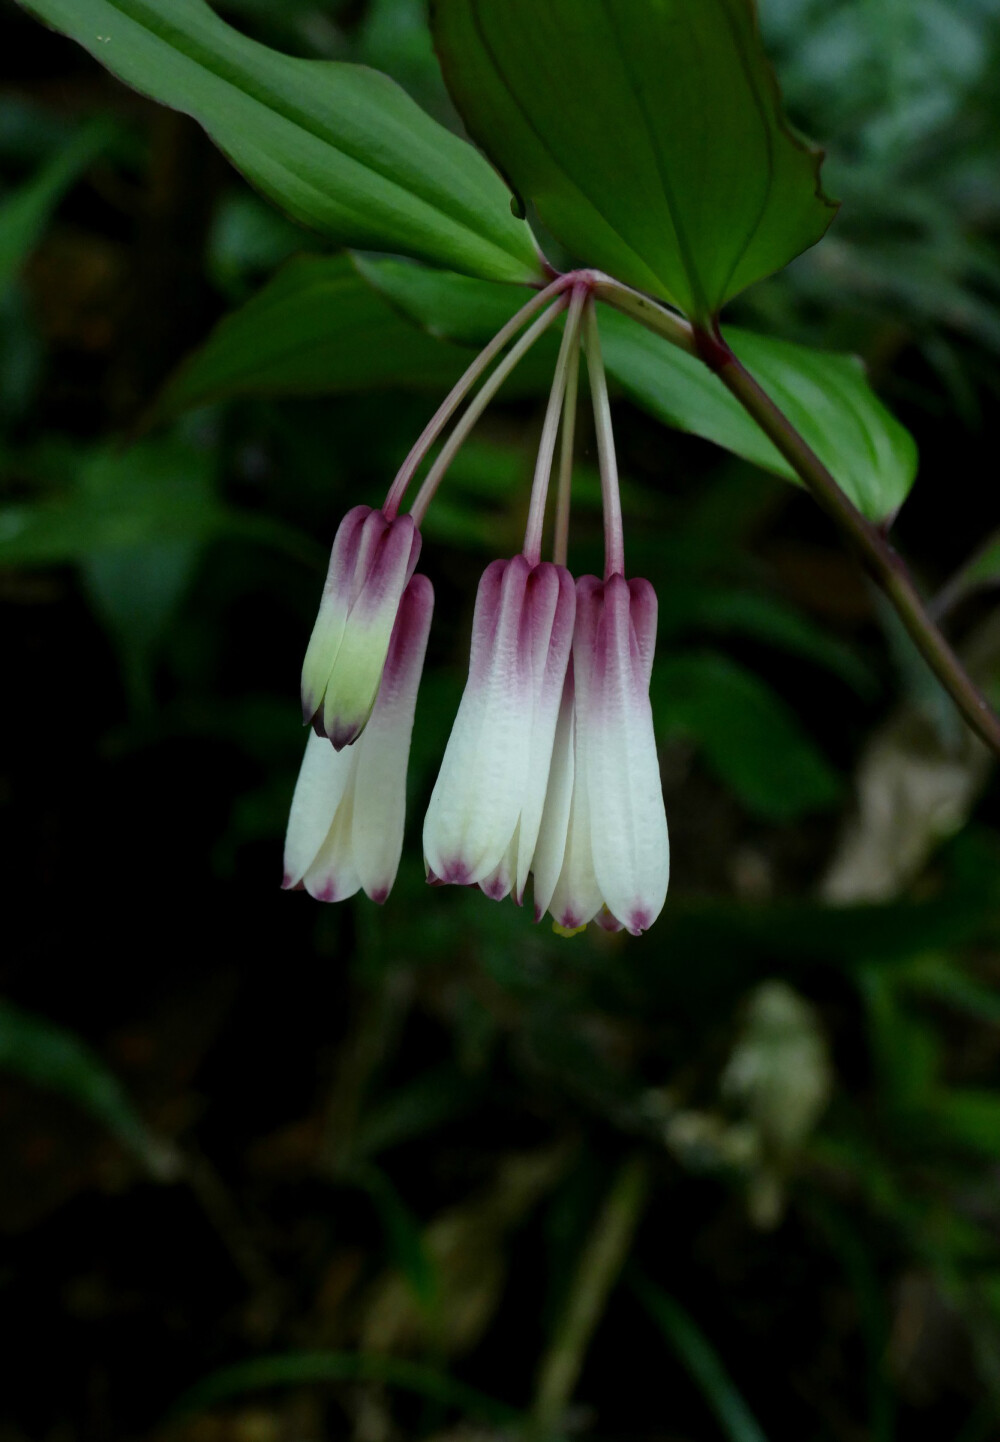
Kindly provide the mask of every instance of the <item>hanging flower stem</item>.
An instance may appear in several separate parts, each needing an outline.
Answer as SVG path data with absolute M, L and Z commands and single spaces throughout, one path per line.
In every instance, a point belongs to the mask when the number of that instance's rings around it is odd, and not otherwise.
M 565 294 L 558 294 L 553 304 L 539 317 L 499 364 L 470 403 L 423 482 L 411 510 L 415 525 L 419 527 L 436 490 L 452 461 L 480 417 L 503 383 L 528 351 L 567 306 Z
M 979 690 L 929 612 L 903 560 L 891 545 L 883 529 L 863 516 L 796 428 L 738 359 L 719 332 L 699 331 L 678 315 L 610 277 L 589 273 L 594 294 L 689 354 L 699 357 L 715 374 L 769 438 L 819 504 L 834 520 L 870 577 L 888 597 L 914 643 L 973 731 L 1000 756 L 1000 719 Z
M 601 352 L 595 305 L 591 299 L 587 306 L 584 324 L 584 344 L 594 415 L 601 484 L 605 543 L 605 580 L 616 574 L 624 575 L 624 543 L 618 473 L 607 385 Z
M 566 566 L 568 558 L 568 541 L 577 405 L 578 401 L 580 352 L 578 339 L 569 356 L 564 397 L 560 451 L 559 474 L 553 544 L 553 559 L 556 564 Z
M 536 565 L 540 562 L 546 503 L 560 419 L 563 413 L 571 358 L 578 357 L 580 323 L 588 292 L 585 284 L 573 288 L 563 336 L 555 369 L 537 455 L 523 553 L 530 564 Z
M 476 382 L 505 347 L 546 304 L 573 284 L 572 276 L 560 276 L 530 299 L 493 338 L 477 356 L 454 386 L 417 439 L 400 468 L 388 493 L 383 510 L 388 519 L 394 519 L 408 486 L 424 458 Z

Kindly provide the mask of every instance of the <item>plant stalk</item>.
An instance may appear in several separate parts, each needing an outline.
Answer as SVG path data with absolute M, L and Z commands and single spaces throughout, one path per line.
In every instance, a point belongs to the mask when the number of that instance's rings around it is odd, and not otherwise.
M 593 284 L 593 294 L 687 352 L 698 356 L 717 376 L 773 443 L 820 505 L 833 518 L 871 578 L 888 597 L 917 648 L 972 730 L 1000 756 L 1000 719 L 974 683 L 927 609 L 907 568 L 880 528 L 861 514 L 826 467 L 789 420 L 738 359 L 720 334 L 698 331 L 683 318 L 610 278 L 602 277 Z

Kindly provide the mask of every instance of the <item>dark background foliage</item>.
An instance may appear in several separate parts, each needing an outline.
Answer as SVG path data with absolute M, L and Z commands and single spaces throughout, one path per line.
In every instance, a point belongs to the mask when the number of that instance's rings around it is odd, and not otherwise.
M 524 395 L 492 410 L 428 516 L 424 556 L 439 599 L 413 744 L 408 845 L 390 902 L 323 907 L 278 890 L 282 832 L 299 759 L 298 672 L 334 527 L 349 504 L 377 502 L 440 390 L 239 398 L 157 429 L 146 422 L 159 387 L 191 348 L 292 253 L 321 247 L 255 198 L 191 123 L 124 91 L 79 50 L 6 5 L 0 12 L 0 581 L 7 693 L 0 785 L 8 857 L 0 1019 L 0 1301 L 5 1339 L 2 1442 L 116 1439 L 491 1438 L 516 1432 L 664 1442 L 982 1442 L 1000 1436 L 1000 998 L 1000 798 L 994 773 L 808 497 L 616 402 L 630 567 L 657 585 L 662 617 L 653 692 L 675 869 L 666 911 L 646 938 L 557 938 L 512 905 L 423 884 L 418 826 L 462 683 L 475 583 L 488 558 L 517 548 L 543 398 Z M 764 30 L 795 122 L 828 146 L 827 186 L 845 206 L 826 242 L 733 306 L 733 320 L 864 356 L 876 386 L 918 438 L 923 467 L 896 536 L 986 686 L 1000 676 L 1000 627 L 988 585 L 951 581 L 997 524 L 989 434 L 1000 356 L 1000 7 L 992 0 L 764 0 Z M 225 13 L 255 36 L 297 54 L 364 60 L 390 72 L 439 118 L 451 118 L 418 0 L 241 0 Z M 600 541 L 591 438 L 584 427 L 572 564 L 595 569 Z

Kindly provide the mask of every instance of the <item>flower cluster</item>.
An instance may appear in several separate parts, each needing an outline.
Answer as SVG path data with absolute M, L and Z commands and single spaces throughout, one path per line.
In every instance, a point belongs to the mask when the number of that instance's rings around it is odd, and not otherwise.
M 421 546 L 419 525 L 448 464 L 503 380 L 533 342 L 563 312 L 566 320 L 539 449 L 523 552 L 491 562 L 480 580 L 473 623 L 469 676 L 428 807 L 422 839 L 428 882 L 477 886 L 490 898 L 522 901 L 531 876 L 535 919 L 549 913 L 557 930 L 569 935 L 590 923 L 638 935 L 650 926 L 665 904 L 670 850 L 648 697 L 658 610 L 649 581 L 626 578 L 616 463 L 594 305 L 586 281 L 560 279 L 526 306 L 475 361 L 441 407 L 405 461 L 380 511 L 357 505 L 343 520 L 334 541 L 327 580 L 302 672 L 303 718 L 313 726 L 294 795 L 285 846 L 285 888 L 303 888 L 318 900 L 339 901 L 360 890 L 381 903 L 393 885 L 402 849 L 406 772 L 416 696 L 433 609 L 432 584 L 415 570 Z M 565 566 L 580 343 L 586 356 L 595 419 L 605 520 L 605 575 L 574 578 Z M 515 340 L 470 403 L 427 475 L 408 516 L 399 514 L 399 503 L 422 460 L 476 381 Z M 540 559 L 549 484 L 560 430 L 562 435 L 553 560 Z

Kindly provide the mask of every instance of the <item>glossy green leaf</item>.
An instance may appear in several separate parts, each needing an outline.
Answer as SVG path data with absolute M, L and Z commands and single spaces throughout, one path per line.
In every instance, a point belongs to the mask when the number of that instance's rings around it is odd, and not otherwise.
M 117 1079 L 100 1059 L 79 1037 L 45 1018 L 23 1010 L 7 1002 L 0 1002 L 0 1068 L 41 1087 L 60 1093 L 91 1114 L 125 1146 L 152 1175 L 165 1180 L 177 1173 L 177 1160 L 171 1147 L 148 1130 Z
M 853 356 L 824 352 L 732 327 L 726 329 L 726 341 L 829 469 L 847 495 L 868 519 L 881 522 L 895 515 L 908 493 L 917 471 L 917 448 L 909 432 L 889 413 L 867 383 L 861 363 Z M 604 308 L 599 317 L 606 367 L 636 403 L 666 423 L 712 440 L 748 460 L 797 483 L 797 477 L 766 436 L 707 366 L 622 314 Z
M 861 363 L 853 357 L 821 351 L 729 327 L 725 338 L 832 472 L 846 493 L 870 520 L 882 521 L 894 515 L 907 495 L 918 468 L 915 442 L 869 387 Z M 668 425 L 699 435 L 786 479 L 796 481 L 795 473 L 717 377 L 700 361 L 620 312 L 603 306 L 598 309 L 605 366 L 634 402 Z M 509 288 L 390 260 L 366 260 L 360 264 L 364 275 L 404 313 L 436 334 L 471 344 L 483 344 L 515 311 L 521 297 Z
M 578 257 L 704 321 L 741 289 L 780 268 L 823 236 L 835 209 L 818 190 L 819 155 L 794 138 L 782 119 L 776 85 L 760 42 L 752 0 L 434 0 L 434 30 L 447 82 L 467 127 L 557 239 Z
M 425 114 L 392 80 L 364 66 L 291 58 L 247 38 L 222 20 L 201 0 L 21 0 L 27 10 L 80 43 L 118 77 L 159 102 L 193 116 L 249 180 L 296 219 L 341 243 L 414 255 L 470 274 L 523 282 L 538 275 L 538 262 L 530 230 L 512 215 L 507 189 L 480 155 Z
M 654 668 L 652 686 L 653 712 L 658 731 L 686 733 L 697 743 L 709 765 L 752 813 L 773 821 L 789 821 L 808 812 L 832 806 L 839 798 L 841 789 L 837 774 L 784 702 L 755 676 L 721 656 L 707 653 L 663 658 Z

